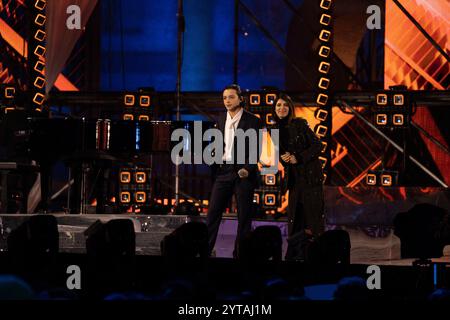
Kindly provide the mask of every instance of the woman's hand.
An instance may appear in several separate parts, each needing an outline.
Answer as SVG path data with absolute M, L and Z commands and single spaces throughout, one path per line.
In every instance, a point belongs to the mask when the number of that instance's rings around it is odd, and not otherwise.
M 289 163 L 291 158 L 291 156 L 289 152 L 284 153 L 286 154 L 281 155 L 281 159 L 286 162 Z
M 292 164 L 297 164 L 298 163 L 296 158 L 295 155 L 291 155 L 290 157 L 290 161 L 288 161 Z

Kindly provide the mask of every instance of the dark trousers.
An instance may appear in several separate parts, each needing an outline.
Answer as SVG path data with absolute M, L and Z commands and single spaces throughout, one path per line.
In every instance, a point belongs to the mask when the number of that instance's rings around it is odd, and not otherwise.
M 207 220 L 209 243 L 209 255 L 213 251 L 217 237 L 224 210 L 234 194 L 236 195 L 238 224 L 237 234 L 233 256 L 238 257 L 240 248 L 245 237 L 251 230 L 251 224 L 254 189 L 254 183 L 250 180 L 246 178 L 242 179 L 238 176 L 233 167 L 224 165 L 220 168 L 213 185 L 209 206 Z
M 289 189 L 288 222 L 288 235 L 291 236 L 300 231 L 306 229 L 311 230 L 314 237 L 317 237 L 324 232 L 324 219 L 323 186 L 306 186 L 296 185 Z
M 308 186 L 297 183 L 289 189 L 288 222 L 288 247 L 286 255 L 286 260 L 304 260 L 306 254 L 307 248 L 313 239 L 318 238 L 324 231 L 324 217 L 323 188 L 321 185 L 317 186 Z M 305 229 L 309 229 L 312 233 L 312 235 L 305 234 Z

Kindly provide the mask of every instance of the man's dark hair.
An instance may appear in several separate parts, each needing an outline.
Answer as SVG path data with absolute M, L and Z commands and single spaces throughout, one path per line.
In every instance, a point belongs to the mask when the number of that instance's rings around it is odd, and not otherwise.
M 227 85 L 223 90 L 224 91 L 228 89 L 232 89 L 236 91 L 239 97 L 242 97 L 242 92 L 240 86 L 236 84 L 229 84 L 231 85 Z
M 236 84 L 230 84 L 225 87 L 222 92 L 228 89 L 232 89 L 235 90 L 239 98 L 240 102 L 240 105 L 243 109 L 245 106 L 245 104 L 246 102 L 241 90 L 240 86 Z

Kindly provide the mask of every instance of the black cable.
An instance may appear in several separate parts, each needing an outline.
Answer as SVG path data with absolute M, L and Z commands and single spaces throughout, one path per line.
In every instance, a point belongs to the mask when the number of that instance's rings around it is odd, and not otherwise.
M 411 122 L 410 122 L 412 126 L 421 132 L 430 140 L 436 145 L 443 151 L 448 154 L 450 154 L 450 150 L 447 148 L 434 137 L 424 129 L 417 124 L 415 123 L 411 120 Z
M 202 203 L 201 200 L 199 200 L 184 192 L 180 190 L 179 189 L 178 194 L 197 203 L 201 207 L 206 208 L 207 206 Z M 175 189 L 173 186 L 159 178 L 156 178 L 155 176 L 155 180 L 161 184 L 167 187 L 173 191 L 175 191 Z

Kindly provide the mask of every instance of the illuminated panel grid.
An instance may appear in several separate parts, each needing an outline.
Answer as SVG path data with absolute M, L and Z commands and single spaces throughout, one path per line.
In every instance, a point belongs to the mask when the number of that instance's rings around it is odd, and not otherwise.
M 408 89 L 421 90 L 437 89 L 442 90 L 450 88 L 450 67 L 446 60 L 392 1 L 386 1 L 385 66 L 385 89 L 392 85 L 405 84 Z M 450 5 L 448 1 L 432 0 L 410 0 L 401 2 L 406 9 L 444 50 L 449 52 L 450 22 Z

